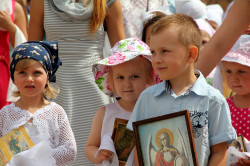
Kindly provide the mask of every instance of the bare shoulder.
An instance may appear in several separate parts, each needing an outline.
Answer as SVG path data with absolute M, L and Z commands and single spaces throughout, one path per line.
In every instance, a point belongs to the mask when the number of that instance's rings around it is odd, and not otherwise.
M 106 111 L 106 106 L 101 106 L 103 107 L 100 107 L 97 111 L 95 115 L 95 119 L 97 119 L 103 121 L 104 116 Z

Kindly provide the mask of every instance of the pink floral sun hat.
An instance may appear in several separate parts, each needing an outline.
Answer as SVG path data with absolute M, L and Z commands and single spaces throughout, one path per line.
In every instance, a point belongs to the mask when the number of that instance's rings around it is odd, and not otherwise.
M 151 62 L 151 53 L 149 48 L 147 44 L 146 44 L 142 41 L 136 38 L 127 38 L 116 43 L 110 51 L 109 55 L 110 56 L 97 62 L 92 66 L 92 70 L 95 80 L 95 82 L 98 86 L 101 91 L 107 95 L 111 97 L 117 97 L 112 92 L 109 86 L 108 80 L 109 76 L 109 67 L 111 66 L 118 65 L 133 59 L 141 55 L 143 57 L 147 59 Z M 156 75 L 154 71 L 153 70 L 154 75 L 155 83 L 159 83 L 160 81 L 159 77 Z
M 222 59 L 222 61 L 234 62 L 237 63 L 250 67 L 250 35 L 241 35 L 241 36 L 237 41 L 233 47 Z

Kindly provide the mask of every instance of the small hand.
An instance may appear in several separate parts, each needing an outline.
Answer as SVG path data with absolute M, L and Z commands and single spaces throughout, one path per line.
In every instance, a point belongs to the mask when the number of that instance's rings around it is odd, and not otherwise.
M 238 161 L 237 163 L 236 161 L 236 165 L 239 166 L 250 166 L 250 157 L 247 156 L 248 159 L 239 158 Z
M 0 27 L 8 31 L 14 26 L 14 24 L 11 19 L 10 15 L 5 11 L 0 11 Z
M 99 151 L 97 158 L 102 161 L 107 160 L 111 157 L 113 152 L 111 151 L 102 149 L 102 150 Z

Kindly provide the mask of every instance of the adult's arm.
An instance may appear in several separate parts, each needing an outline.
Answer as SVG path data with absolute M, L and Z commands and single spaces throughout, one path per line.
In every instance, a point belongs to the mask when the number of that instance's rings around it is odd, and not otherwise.
M 250 23 L 250 1 L 248 0 L 235 0 L 234 4 L 233 5 L 229 11 L 227 16 L 220 27 L 214 35 L 206 45 L 200 53 L 198 60 L 196 64 L 195 68 L 201 71 L 205 77 L 209 74 L 220 61 L 227 53 L 232 47 L 237 40 L 248 27 Z
M 44 24 L 43 26 L 44 18 L 44 0 L 32 0 L 30 6 L 30 19 L 29 28 L 28 39 L 29 41 L 38 40 L 43 40 L 44 32 Z
M 26 23 L 26 17 L 28 16 L 26 16 L 24 11 L 22 7 L 19 3 L 16 2 L 15 5 L 14 21 L 14 22 L 22 32 L 24 36 L 26 39 L 26 41 L 28 37 L 27 30 L 27 24 L 24 24 L 25 21 Z M 11 36 L 12 45 L 14 42 L 15 44 L 15 35 L 13 36 Z M 13 46 L 14 48 L 14 45 Z
M 107 32 L 110 42 L 112 48 L 114 46 L 116 42 L 125 38 L 124 27 L 123 29 L 122 13 L 122 9 L 121 5 L 120 0 L 116 0 L 115 2 L 111 4 L 108 8 L 106 17 L 105 18 L 106 25 L 107 29 Z

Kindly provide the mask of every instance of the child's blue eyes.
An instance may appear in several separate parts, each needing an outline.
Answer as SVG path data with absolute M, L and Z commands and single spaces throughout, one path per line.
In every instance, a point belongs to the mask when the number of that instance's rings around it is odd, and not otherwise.
M 239 73 L 245 73 L 247 71 L 239 70 Z
M 171 52 L 169 50 L 165 50 L 165 49 L 160 52 L 165 53 Z M 155 51 L 151 51 L 151 54 L 155 54 Z
M 139 76 L 135 75 L 133 75 L 132 78 L 139 78 Z
M 137 75 L 133 75 L 129 78 L 136 79 L 134 78 L 139 78 L 139 76 Z M 117 79 L 124 79 L 124 76 L 119 76 L 117 77 L 115 78 Z
M 34 74 L 41 74 L 41 72 L 39 71 L 35 71 Z
M 118 75 L 117 79 L 123 79 L 125 77 L 119 76 Z
M 167 50 L 162 50 L 163 54 L 164 53 L 170 52 Z
M 236 71 L 239 73 L 245 73 L 247 71 L 241 70 Z M 231 74 L 233 72 L 230 70 L 225 70 L 226 73 Z
M 39 75 L 43 73 L 40 71 L 36 71 L 32 74 L 37 75 Z M 27 73 L 25 71 L 21 71 L 17 73 L 23 75 Z

